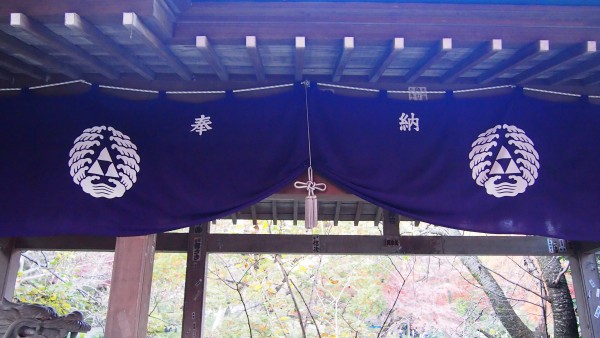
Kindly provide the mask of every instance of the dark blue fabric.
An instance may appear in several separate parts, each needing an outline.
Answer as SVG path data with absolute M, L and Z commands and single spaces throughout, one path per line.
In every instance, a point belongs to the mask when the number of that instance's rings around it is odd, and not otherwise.
M 201 104 L 183 103 L 164 98 L 148 101 L 125 100 L 93 91 L 77 96 L 47 97 L 25 93 L 0 100 L 0 237 L 72 234 L 123 236 L 167 231 L 228 215 L 263 199 L 295 179 L 308 164 L 304 88 L 296 87 L 291 92 L 252 99 L 230 98 Z M 538 100 L 518 93 L 484 98 L 402 101 L 385 98 L 349 98 L 313 88 L 309 92 L 312 151 L 315 171 L 362 198 L 399 214 L 446 227 L 492 233 L 531 234 L 577 240 L 600 240 L 598 221 L 600 217 L 600 107 L 583 101 L 566 103 Z M 200 117 L 210 117 L 210 123 L 201 133 L 191 130 Z M 400 123 L 414 117 L 419 123 L 401 130 Z
M 397 213 L 434 224 L 460 229 L 492 233 L 531 234 L 577 240 L 600 240 L 600 173 L 600 107 L 586 103 L 562 103 L 537 100 L 518 93 L 487 98 L 465 99 L 448 98 L 428 101 L 398 101 L 382 98 L 349 98 L 315 90 L 311 96 L 312 111 L 311 128 L 315 171 L 342 187 L 366 200 Z M 473 178 L 469 155 L 478 136 L 496 125 L 516 126 L 525 132 L 539 156 L 538 176 L 533 184 L 527 186 L 524 192 L 511 196 L 496 197 L 487 193 L 486 188 L 477 184 Z M 522 157 L 504 135 L 506 130 L 500 130 L 500 136 L 491 140 L 499 143 L 486 158 L 490 161 L 489 170 L 497 157 L 506 170 L 508 160 L 499 155 L 502 142 L 514 161 Z M 399 122 L 402 113 L 419 118 L 419 130 L 400 131 Z M 501 179 L 511 181 L 506 174 Z
M 289 93 L 256 99 L 227 99 L 201 104 L 175 102 L 164 98 L 148 101 L 130 101 L 95 92 L 75 96 L 47 97 L 26 94 L 0 100 L 0 178 L 0 236 L 27 236 L 69 234 L 110 235 L 134 235 L 160 232 L 192 225 L 224 216 L 264 199 L 296 178 L 307 166 L 306 122 L 303 90 L 295 90 Z M 128 136 L 136 147 L 140 161 L 136 181 L 120 198 L 94 198 L 74 182 L 69 166 L 70 152 L 76 140 L 86 128 L 110 126 Z M 100 146 L 93 145 L 94 154 L 82 153 L 91 160 L 87 164 L 89 171 L 105 147 L 118 173 L 125 172 L 117 165 L 125 163 L 116 157 L 121 154 L 111 146 L 109 130 L 103 130 L 104 136 Z M 212 124 L 201 134 L 191 131 L 196 118 L 209 115 Z M 109 161 L 99 161 L 106 179 L 110 179 Z M 128 161 L 136 161 L 133 154 Z

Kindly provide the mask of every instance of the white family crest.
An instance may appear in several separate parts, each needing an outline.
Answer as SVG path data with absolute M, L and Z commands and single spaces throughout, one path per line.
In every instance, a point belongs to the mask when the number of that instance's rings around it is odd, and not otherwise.
M 505 124 L 496 126 L 479 135 L 476 141 L 472 143 L 472 149 L 469 155 L 472 177 L 478 185 L 485 187 L 487 193 L 496 197 L 512 197 L 524 192 L 528 186 L 533 185 L 538 176 L 538 171 L 540 167 L 538 152 L 534 149 L 532 140 L 526 135 L 524 131 L 514 126 Z
M 201 115 L 201 117 L 200 118 L 196 118 L 194 124 L 191 124 L 192 128 L 189 132 L 196 132 L 200 134 L 198 135 L 202 135 L 202 133 L 212 129 L 211 125 L 212 121 L 210 120 L 210 116 Z
M 106 198 L 111 199 L 123 196 L 126 190 L 130 189 L 137 180 L 139 169 L 140 158 L 136 151 L 138 147 L 130 141 L 130 137 L 111 127 L 101 126 L 96 126 L 84 130 L 82 134 L 74 140 L 74 144 L 69 153 L 70 158 L 68 163 L 73 181 L 80 186 L 87 193 L 96 198 Z
M 399 119 L 399 125 L 400 131 L 411 131 L 413 127 L 415 129 L 414 130 L 418 132 L 419 130 L 419 118 L 416 118 L 414 113 L 411 113 L 410 118 L 406 113 L 402 113 Z

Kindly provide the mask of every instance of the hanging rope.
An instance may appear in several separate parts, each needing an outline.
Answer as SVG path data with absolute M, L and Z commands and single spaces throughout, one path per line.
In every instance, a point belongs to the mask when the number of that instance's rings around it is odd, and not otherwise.
M 313 178 L 312 161 L 312 156 L 309 112 L 308 103 L 308 88 L 310 85 L 309 81 L 302 82 L 305 88 L 305 98 L 306 116 L 307 126 L 308 148 L 309 161 L 308 174 L 308 179 L 306 182 L 296 181 L 293 186 L 298 189 L 306 189 L 308 194 L 305 200 L 305 228 L 310 229 L 316 227 L 318 219 L 318 202 L 315 194 L 315 190 L 322 192 L 326 190 L 326 183 L 316 183 Z

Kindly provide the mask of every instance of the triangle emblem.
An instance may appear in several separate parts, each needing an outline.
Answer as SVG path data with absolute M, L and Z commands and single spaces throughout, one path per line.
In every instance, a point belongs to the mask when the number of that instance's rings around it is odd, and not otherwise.
M 495 161 L 495 162 L 490 172 L 490 175 L 500 175 L 505 173 L 502 167 L 498 161 Z
M 95 161 L 91 168 L 88 171 L 88 173 L 104 176 L 104 173 L 98 161 Z
M 503 146 L 502 145 L 501 149 L 496 158 L 496 160 L 501 159 L 512 159 L 512 158 L 510 154 L 507 149 Z
M 107 170 L 106 175 L 106 176 L 111 177 L 119 178 L 119 175 L 115 168 L 114 164 L 111 163 L 111 164 Z
M 108 151 L 106 147 L 101 151 L 101 152 L 98 158 L 98 160 L 100 160 L 109 162 L 113 162 Z
M 521 172 L 514 161 L 513 162 L 512 158 L 505 172 L 507 174 L 520 174 Z

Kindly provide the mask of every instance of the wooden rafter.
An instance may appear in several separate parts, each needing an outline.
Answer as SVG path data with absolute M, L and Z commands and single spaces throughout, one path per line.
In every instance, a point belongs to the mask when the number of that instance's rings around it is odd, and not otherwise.
M 337 226 L 340 219 L 341 203 L 340 201 L 336 201 L 335 211 L 334 218 L 334 226 Z
M 37 67 L 33 66 L 22 61 L 16 58 L 6 55 L 0 54 L 0 67 L 13 72 L 20 72 L 25 74 L 33 78 L 41 80 L 45 80 L 48 76 L 46 73 Z M 10 73 L 6 72 L 6 76 L 8 79 L 12 77 Z
M 404 38 L 394 38 L 385 56 L 379 63 L 375 68 L 373 72 L 369 78 L 369 82 L 377 82 L 382 75 L 387 69 L 389 66 L 404 49 Z
M 22 13 L 12 13 L 10 19 L 10 25 L 15 28 L 26 32 L 41 41 L 54 50 L 66 54 L 70 57 L 92 68 L 95 72 L 99 73 L 108 78 L 113 80 L 118 78 L 119 74 L 110 67 L 98 60 L 95 56 L 91 55 L 79 47 L 72 44 L 67 40 L 51 31 L 42 24 L 28 17 Z
M 293 203 L 293 225 L 297 225 L 298 219 L 298 212 L 299 202 L 296 200 L 294 200 Z
M 600 55 L 596 55 L 589 59 L 557 73 L 552 76 L 546 81 L 548 85 L 557 85 L 563 83 L 576 77 L 580 75 L 585 72 L 600 66 Z
M 436 43 L 420 61 L 405 75 L 405 82 L 410 83 L 417 79 L 432 65 L 441 58 L 452 49 L 452 38 L 445 38 L 440 41 Z
M 127 28 L 138 33 L 147 46 L 156 52 L 180 77 L 185 80 L 189 81 L 193 79 L 193 75 L 190 71 L 171 51 L 141 20 L 134 12 L 125 12 L 123 15 L 123 25 Z
M 203 56 L 221 80 L 225 81 L 229 79 L 229 74 L 224 66 L 221 61 L 219 57 L 206 36 L 196 36 L 196 46 Z
M 447 83 L 455 80 L 463 74 L 471 69 L 475 66 L 496 53 L 502 50 L 502 39 L 494 39 L 491 41 L 482 43 L 472 52 L 468 56 L 462 60 L 451 69 L 446 72 L 440 79 L 442 83 Z
M 254 68 L 257 80 L 259 81 L 263 81 L 266 79 L 265 76 L 264 69 L 261 57 L 257 47 L 257 43 L 256 36 L 246 36 L 246 49 L 251 62 Z
M 374 226 L 378 226 L 380 221 L 382 220 L 383 212 L 383 208 L 379 207 L 377 207 L 377 211 L 374 220 Z
M 480 75 L 477 79 L 478 84 L 485 84 L 490 82 L 498 77 L 508 70 L 528 61 L 542 53 L 549 51 L 549 40 L 539 40 L 524 47 L 519 50 L 510 58 L 501 62 L 496 66 Z
M 148 80 L 153 80 L 155 76 L 154 72 L 134 58 L 130 52 L 126 51 L 103 34 L 100 30 L 76 13 L 65 13 L 65 17 L 64 22 L 65 26 L 79 33 L 98 46 L 125 65 L 143 77 Z
M 524 83 L 536 77 L 545 72 L 550 71 L 575 58 L 584 55 L 596 52 L 596 41 L 585 41 L 587 42 L 579 43 L 564 50 L 552 58 L 540 63 L 534 67 L 530 68 L 516 76 L 512 81 L 516 83 Z
M 303 77 L 304 64 L 304 60 L 306 45 L 306 40 L 304 36 L 299 36 L 295 38 L 295 81 L 301 81 Z
M 275 201 L 272 201 L 272 210 L 273 224 L 276 225 L 278 221 L 277 214 L 277 201 L 273 200 Z
M 593 75 L 589 76 L 589 77 L 582 80 L 582 84 L 585 86 L 595 85 L 596 84 L 600 83 L 600 72 L 598 72 Z
M 340 80 L 343 74 L 343 72 L 354 50 L 354 37 L 345 37 L 343 43 L 343 47 L 342 52 L 340 55 L 334 71 L 332 81 L 336 82 Z
M 66 64 L 34 47 L 31 46 L 12 36 L 0 31 L 0 48 L 11 51 L 13 53 L 42 66 L 47 69 L 53 68 L 66 75 L 74 79 L 77 79 L 81 77 L 81 72 L 78 70 Z
M 356 211 L 354 219 L 354 225 L 357 226 L 358 226 L 362 215 L 364 203 L 363 201 L 358 201 L 356 207 Z
M 257 225 L 258 221 L 257 219 L 256 208 L 253 204 L 250 209 L 251 209 L 251 214 L 253 225 Z

